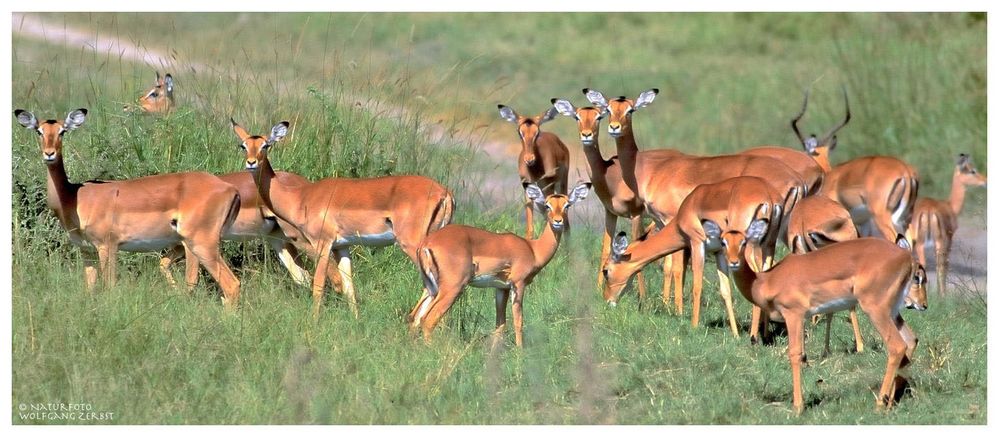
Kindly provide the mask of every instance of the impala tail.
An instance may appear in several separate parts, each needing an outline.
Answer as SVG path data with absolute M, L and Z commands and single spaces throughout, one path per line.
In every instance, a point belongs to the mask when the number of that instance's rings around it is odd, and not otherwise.
M 442 229 L 445 226 L 451 223 L 455 206 L 455 201 L 451 192 L 446 190 L 445 194 L 437 204 L 431 214 L 431 217 L 426 234 Z
M 418 252 L 418 259 L 421 277 L 431 299 L 437 296 L 439 285 L 438 281 L 439 275 L 439 267 L 433 253 L 429 247 L 422 247 Z
M 241 200 L 238 190 L 234 195 L 233 200 L 228 211 L 222 226 L 220 233 L 220 235 L 224 235 L 228 234 L 231 227 L 236 220 L 240 210 Z
M 900 224 L 908 223 L 911 219 L 914 206 L 918 192 L 918 180 L 914 177 L 909 176 L 897 179 L 891 189 L 886 206 L 889 211 L 892 211 L 891 217 L 893 223 Z

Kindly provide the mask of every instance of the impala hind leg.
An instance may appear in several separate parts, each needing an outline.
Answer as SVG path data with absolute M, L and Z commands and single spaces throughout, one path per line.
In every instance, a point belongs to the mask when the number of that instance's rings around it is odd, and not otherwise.
M 704 253 L 704 245 L 700 243 L 695 243 L 696 247 L 692 248 L 690 260 L 693 282 L 692 307 L 692 314 L 691 325 L 696 328 L 699 324 L 699 320 L 701 301 L 701 295 L 703 283 Z M 682 288 L 682 282 L 681 285 L 678 289 Z
M 106 288 L 113 288 L 116 282 L 117 245 L 115 242 L 109 242 L 97 247 L 97 250 L 103 285 Z
M 631 230 L 632 239 L 636 241 L 642 234 L 642 219 L 641 215 L 639 215 L 631 218 L 632 229 Z M 641 269 L 637 273 L 636 278 L 640 303 L 644 302 L 647 291 L 644 276 Z M 615 218 L 615 229 L 616 227 L 616 216 Z
M 276 232 L 272 232 L 267 238 L 270 245 L 277 255 L 280 262 L 288 271 L 296 285 L 304 286 L 309 284 L 309 272 L 302 267 L 298 261 L 298 254 L 297 250 L 290 242 L 283 238 L 283 234 Z
M 186 245 L 182 245 L 185 256 L 185 278 L 186 290 L 189 294 L 193 292 L 193 289 L 197 286 L 199 278 L 199 270 L 198 256 Z
M 230 310 L 235 308 L 238 303 L 240 291 L 240 283 L 220 254 L 218 235 L 213 238 L 204 238 L 199 243 L 196 239 L 184 240 L 184 247 L 191 251 L 197 260 L 208 272 L 219 285 L 223 293 L 222 300 L 225 307 Z M 196 283 L 197 270 L 192 268 Z
M 433 329 L 437 326 L 444 314 L 448 311 L 463 289 L 464 285 L 440 283 L 438 293 L 433 299 L 422 322 L 422 328 L 424 336 L 424 340 L 429 343 L 430 342 Z
M 793 406 L 796 414 L 800 415 L 804 408 L 803 392 L 801 378 L 801 369 L 804 358 L 804 320 L 803 316 L 786 312 L 781 312 L 786 322 L 788 333 L 788 356 L 792 373 L 793 395 Z
M 597 289 L 602 291 L 604 281 L 603 270 L 605 269 L 610 257 L 611 243 L 616 232 L 617 216 L 605 209 L 605 226 L 602 241 L 600 260 L 597 275 Z
M 855 307 L 850 310 L 850 318 L 855 340 L 855 352 L 859 353 L 863 352 L 864 348 L 864 344 L 860 329 L 856 308 Z
M 507 304 L 510 299 L 510 289 L 495 289 L 496 324 L 493 334 L 492 344 L 491 347 L 496 348 L 501 342 L 503 337 L 503 333 L 506 329 L 506 312 Z
M 938 294 L 942 295 L 946 294 L 946 278 L 948 274 L 949 262 L 949 255 L 951 247 L 951 239 L 945 236 L 941 236 L 941 237 L 935 246 L 935 258 L 938 289 Z

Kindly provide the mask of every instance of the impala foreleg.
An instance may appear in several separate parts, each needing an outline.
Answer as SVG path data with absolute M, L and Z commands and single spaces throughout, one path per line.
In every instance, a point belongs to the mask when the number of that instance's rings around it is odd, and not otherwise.
M 81 254 L 84 266 L 84 276 L 86 291 L 92 293 L 95 289 L 98 278 L 98 267 L 99 263 L 97 253 L 89 250 L 82 250 Z
M 860 329 L 859 322 L 857 315 L 856 308 L 852 308 L 850 311 L 850 317 L 855 339 L 855 351 L 859 353 L 863 352 L 864 348 L 863 340 Z
M 115 285 L 116 277 L 116 272 L 117 244 L 112 242 L 97 247 L 97 249 L 100 266 L 102 280 L 104 288 L 111 288 Z
M 605 209 L 605 227 L 602 239 L 602 243 L 599 267 L 598 266 L 597 289 L 602 291 L 604 280 L 603 271 L 606 267 L 610 256 L 611 243 L 616 231 L 617 216 Z
M 343 287 L 344 293 L 348 300 L 349 305 L 354 315 L 355 319 L 359 318 L 359 313 L 354 286 L 352 278 L 352 268 L 349 248 L 336 250 L 337 267 Z
M 330 260 L 332 249 L 332 242 L 323 242 L 319 246 L 317 262 L 312 284 L 313 308 L 313 319 L 318 319 L 322 304 L 325 287 L 327 272 L 330 266 Z
M 523 304 L 525 288 L 525 284 L 522 283 L 514 285 L 513 294 L 513 306 L 512 310 L 514 322 L 515 338 L 515 342 L 518 347 L 523 347 Z
M 696 328 L 699 324 L 699 320 L 702 288 L 703 284 L 704 252 L 704 244 L 701 242 L 692 243 L 690 262 L 693 280 L 692 309 L 692 314 L 691 325 Z M 681 282 L 681 287 L 677 287 L 678 290 L 683 287 Z M 674 264 L 674 269 L 677 267 Z
M 720 293 L 724 301 L 729 322 L 730 328 L 735 338 L 739 338 L 739 331 L 734 310 L 734 305 L 732 297 L 731 284 L 726 271 L 720 267 L 724 265 L 725 259 L 720 254 L 717 260 L 719 267 L 717 271 L 718 273 Z
M 171 287 L 176 287 L 177 283 L 170 271 L 171 265 L 184 255 L 184 250 L 182 245 L 178 245 L 167 250 L 167 252 L 162 255 L 160 261 L 160 271 L 164 276 L 166 280 Z
M 309 284 L 309 272 L 302 267 L 298 262 L 297 249 L 288 241 L 282 238 L 273 235 L 268 237 L 269 242 L 272 248 L 276 253 L 281 264 L 287 269 L 293 280 L 297 285 L 304 286 Z
M 642 215 L 638 215 L 631 218 L 632 229 L 631 230 L 632 238 L 635 242 L 642 234 Z M 636 277 L 640 305 L 644 300 L 647 292 L 644 277 L 642 270 L 638 270 Z M 615 228 L 616 226 L 616 216 L 615 218 Z
M 886 369 L 876 404 L 877 410 L 883 407 L 890 408 L 894 400 L 894 386 L 895 376 L 906 355 L 907 345 L 893 319 L 888 313 L 887 308 L 881 310 L 877 308 L 870 312 L 869 308 L 863 308 L 863 302 L 862 307 L 868 315 L 872 323 L 882 337 L 888 355 Z

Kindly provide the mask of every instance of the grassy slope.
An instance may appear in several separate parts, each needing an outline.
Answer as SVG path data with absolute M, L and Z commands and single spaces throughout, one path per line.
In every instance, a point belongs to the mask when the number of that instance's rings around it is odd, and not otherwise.
M 93 296 L 83 293 L 78 255 L 44 209 L 44 177 L 34 134 L 14 131 L 14 402 L 89 402 L 98 410 L 116 411 L 122 423 L 596 423 L 984 423 L 986 416 L 985 308 L 972 299 L 934 300 L 930 311 L 907 317 L 922 340 L 911 374 L 913 395 L 891 414 L 875 414 L 870 407 L 885 359 L 873 329 L 863 320 L 871 353 L 842 354 L 852 341 L 847 323 L 836 323 L 833 357 L 819 361 L 820 342 L 809 342 L 811 365 L 805 370 L 806 399 L 817 404 L 798 419 L 789 413 L 790 383 L 783 348 L 752 348 L 726 334 L 721 306 L 709 291 L 704 317 L 708 327 L 698 329 L 654 303 L 639 313 L 631 299 L 610 312 L 593 295 L 590 273 L 599 241 L 579 232 L 531 288 L 526 303 L 528 348 L 491 350 L 482 338 L 493 324 L 492 295 L 472 288 L 443 323 L 431 348 L 409 340 L 401 321 L 417 296 L 417 273 L 397 250 L 357 250 L 356 279 L 362 301 L 362 320 L 355 321 L 339 298 L 332 298 L 318 325 L 307 318 L 308 300 L 260 245 L 226 246 L 244 286 L 242 308 L 236 316 L 223 316 L 213 284 L 200 287 L 193 298 L 167 288 L 155 270 L 155 255 L 124 256 L 120 286 Z M 230 114 L 257 132 L 286 117 L 297 127 L 287 143 L 275 148 L 274 162 L 309 177 L 415 172 L 430 175 L 462 192 L 475 190 L 466 149 L 427 144 L 415 134 L 416 117 L 403 124 L 371 115 L 379 109 L 342 103 L 344 96 L 371 95 L 466 125 L 493 122 L 493 102 L 506 102 L 527 113 L 542 110 L 550 94 L 582 102 L 578 89 L 586 86 L 629 95 L 657 85 L 664 93 L 641 117 L 638 140 L 650 145 L 684 145 L 691 152 L 715 153 L 757 143 L 794 144 L 785 123 L 800 101 L 800 89 L 821 74 L 807 130 L 821 131 L 841 115 L 837 84 L 849 84 L 856 118 L 841 134 L 837 160 L 866 153 L 897 153 L 921 168 L 926 193 L 943 195 L 951 166 L 936 167 L 967 149 L 985 167 L 984 25 L 965 16 L 773 15 L 447 15 L 151 14 L 65 15 L 68 25 L 95 27 L 122 38 L 228 68 L 229 76 L 175 71 L 182 110 L 165 119 L 120 115 L 119 103 L 132 100 L 151 80 L 148 68 L 110 57 L 60 49 L 14 37 L 14 103 L 48 118 L 82 105 L 94 110 L 84 128 L 66 136 L 71 179 L 132 177 L 157 172 L 202 169 L 218 172 L 239 170 L 239 155 L 225 121 Z M 485 208 L 468 200 L 459 205 L 456 221 L 519 232 L 514 205 Z M 984 196 L 974 194 L 970 210 L 984 210 Z M 571 123 L 559 122 L 551 128 L 569 135 Z M 748 315 L 749 303 L 738 301 L 739 315 Z

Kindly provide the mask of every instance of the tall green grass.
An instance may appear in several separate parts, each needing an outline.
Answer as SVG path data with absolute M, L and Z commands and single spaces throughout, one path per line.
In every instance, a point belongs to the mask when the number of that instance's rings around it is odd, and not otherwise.
M 92 110 L 85 126 L 65 136 L 66 163 L 72 180 L 128 178 L 173 171 L 240 172 L 242 158 L 228 123 L 230 115 L 254 133 L 263 133 L 281 119 L 292 122 L 292 135 L 272 149 L 274 167 L 311 177 L 425 174 L 454 189 L 459 200 L 455 221 L 498 231 L 522 232 L 519 206 L 478 194 L 495 165 L 483 161 L 476 148 L 485 137 L 516 140 L 495 118 L 495 103 L 508 103 L 524 113 L 541 111 L 555 95 L 583 103 L 579 90 L 586 85 L 613 95 L 662 88 L 656 103 L 634 115 L 642 147 L 677 147 L 695 153 L 721 153 L 760 143 L 795 144 L 787 122 L 799 106 L 802 89 L 818 77 L 806 129 L 822 131 L 842 117 L 839 84 L 849 88 L 855 120 L 841 132 L 835 162 L 867 153 L 891 153 L 917 165 L 923 175 L 925 194 L 944 195 L 952 155 L 967 150 L 985 167 L 984 23 L 969 15 L 887 14 L 126 14 L 44 14 L 46 20 L 141 44 L 213 67 L 156 66 L 176 78 L 179 110 L 162 118 L 120 111 L 152 82 L 152 68 L 119 57 L 14 37 L 13 103 L 44 118 L 60 118 L 81 105 Z M 492 349 L 493 297 L 489 290 L 468 289 L 438 329 L 431 346 L 408 337 L 403 319 L 420 294 L 417 271 L 397 249 L 354 249 L 361 318 L 355 321 L 342 298 L 331 295 L 318 322 L 311 321 L 309 291 L 294 284 L 261 243 L 225 244 L 225 251 L 243 284 L 240 311 L 224 315 L 214 285 L 205 275 L 192 297 L 168 287 L 156 268 L 156 254 L 122 255 L 118 286 L 90 295 L 84 292 L 79 256 L 45 206 L 45 180 L 35 135 L 15 125 L 13 136 L 13 402 L 85 402 L 96 410 L 116 412 L 116 423 L 982 423 L 986 422 L 985 304 L 973 296 L 932 300 L 929 312 L 905 314 L 921 341 L 909 374 L 912 389 L 895 411 L 874 414 L 873 398 L 884 369 L 885 352 L 866 318 L 862 324 L 869 351 L 848 355 L 853 336 L 842 318 L 834 325 L 832 357 L 819 359 L 820 339 L 808 341 L 810 364 L 804 371 L 807 410 L 799 419 L 790 412 L 791 386 L 783 339 L 774 347 L 752 347 L 728 334 L 715 279 L 709 273 L 702 328 L 691 328 L 688 321 L 651 298 L 640 311 L 632 298 L 613 310 L 604 307 L 593 287 L 600 240 L 583 224 L 526 292 L 526 349 L 516 350 L 509 335 Z M 575 144 L 572 123 L 553 122 L 545 126 Z M 743 328 L 748 324 L 749 304 L 736 302 Z M 984 195 L 970 198 L 972 214 L 984 210 Z M 434 123 L 454 134 L 438 140 Z M 660 284 L 659 272 L 650 271 L 652 291 Z M 14 411 L 14 423 L 54 423 L 19 419 Z

